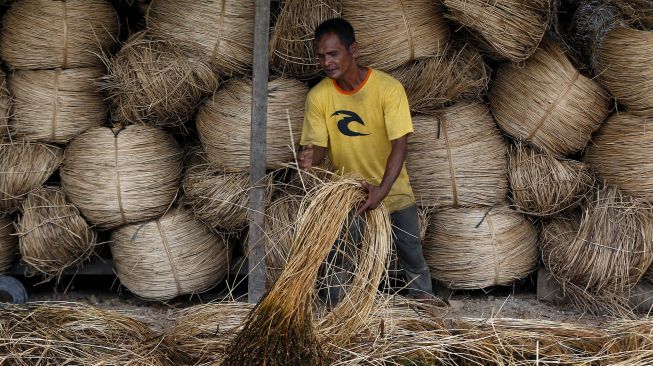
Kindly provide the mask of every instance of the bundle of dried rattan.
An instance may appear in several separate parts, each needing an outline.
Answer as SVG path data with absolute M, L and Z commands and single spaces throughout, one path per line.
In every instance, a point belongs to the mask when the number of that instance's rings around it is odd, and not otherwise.
M 266 282 L 270 288 L 281 274 L 288 262 L 296 227 L 297 216 L 300 208 L 302 196 L 298 194 L 288 193 L 283 193 L 280 191 L 275 193 L 272 200 L 266 210 L 266 224 L 265 228 L 266 248 L 265 265 L 266 263 Z
M 569 61 L 560 47 L 552 43 L 547 43 L 532 56 L 523 66 L 512 64 L 505 64 L 500 67 L 489 91 L 489 99 L 492 110 L 497 122 L 501 128 L 516 139 L 525 140 L 547 153 L 561 157 L 577 152 L 585 146 L 593 131 L 597 129 L 608 115 L 610 103 L 608 94 L 598 83 L 580 74 Z
M 6 218 L 0 217 L 0 273 L 3 273 L 9 269 L 14 259 L 18 249 L 18 240 L 14 233 L 14 225 L 12 221 Z
M 437 116 L 419 115 L 413 118 L 414 132 L 409 141 L 406 166 L 417 202 L 420 206 L 441 207 L 476 206 L 489 206 L 505 200 L 508 188 L 507 173 L 507 146 L 496 126 L 487 107 L 483 103 L 464 103 L 456 104 L 439 112 Z
M 467 99 L 478 100 L 486 90 L 489 80 L 489 70 L 479 52 L 470 45 L 466 44 L 458 49 L 451 47 L 437 56 L 420 59 L 411 64 L 404 66 L 392 71 L 391 74 L 403 84 L 407 94 L 411 110 L 420 113 L 436 112 L 438 108 L 441 108 L 454 101 Z
M 118 16 L 110 2 L 105 0 L 63 0 L 59 1 L 43 0 L 23 0 L 13 3 L 4 15 L 0 35 L 0 56 L 11 68 L 28 69 L 70 68 L 102 65 L 100 55 L 109 50 L 118 40 L 119 26 Z
M 270 42 L 270 61 L 272 70 L 281 75 L 298 78 L 304 80 L 316 77 L 322 72 L 321 68 L 314 53 L 314 32 L 316 27 L 325 20 L 341 16 L 341 0 L 319 0 L 315 1 L 301 0 L 284 0 L 279 14 L 273 27 Z
M 601 43 L 598 52 L 598 60 L 597 73 L 599 80 L 617 100 L 620 104 L 624 105 L 629 112 L 640 116 L 653 117 L 653 51 L 653 32 L 624 28 L 611 30 Z
M 511 196 L 514 207 L 519 211 L 530 215 L 541 216 L 551 216 L 578 205 L 582 199 L 586 197 L 595 183 L 595 179 L 587 164 L 572 160 L 561 160 L 539 152 L 519 142 L 516 146 L 512 147 L 509 156 L 509 164 L 508 174 L 511 190 Z
M 103 228 L 110 228 L 125 224 L 151 219 L 160 215 L 171 205 L 176 196 L 181 179 L 183 153 L 173 137 L 154 127 L 139 125 L 132 125 L 115 132 L 109 128 L 99 127 L 90 129 L 73 140 L 67 148 L 64 161 L 60 171 L 63 188 L 69 198 L 90 222 Z
M 47 142 L 60 143 L 65 143 L 89 128 L 99 126 L 107 119 L 107 108 L 104 98 L 104 94 L 98 90 L 97 82 L 104 73 L 102 68 L 78 68 L 65 70 L 23 70 L 17 71 L 10 75 L 8 82 L 9 88 L 14 97 L 14 110 L 10 123 L 11 130 L 16 137 Z
M 199 137 L 204 147 L 209 161 L 221 169 L 232 172 L 241 172 L 248 171 L 250 165 L 251 107 L 252 84 L 250 80 L 242 79 L 232 79 L 223 84 L 216 94 L 201 107 L 197 119 L 197 126 Z M 279 78 L 270 82 L 268 88 L 266 164 L 268 168 L 273 169 L 282 167 L 293 159 L 294 144 L 299 144 L 303 119 L 305 99 L 308 89 L 305 84 L 293 79 Z
M 227 272 L 230 260 L 228 247 L 225 237 L 216 233 L 195 218 L 189 210 L 178 208 L 170 211 L 158 219 L 144 223 L 127 225 L 112 231 L 111 251 L 116 272 L 122 284 L 139 297 L 156 300 L 167 300 L 183 294 L 193 294 L 209 289 L 223 279 Z
M 649 131 L 649 127 L 653 125 L 653 121 L 647 118 L 641 117 L 626 113 L 615 113 L 609 118 L 601 129 L 597 132 L 588 148 L 585 158 L 596 173 L 598 177 L 617 187 L 628 194 L 644 198 L 653 203 L 653 172 L 650 166 L 650 158 L 653 151 L 653 137 Z
M 449 31 L 448 26 L 442 14 L 441 6 L 429 0 L 413 0 L 409 1 L 397 0 L 342 0 L 342 14 L 344 18 L 350 21 L 356 32 L 356 37 L 360 47 L 360 53 L 359 62 L 363 65 L 385 70 L 391 70 L 418 58 L 436 56 L 444 49 L 449 37 Z
M 255 6 L 253 1 L 227 0 L 189 0 L 181 2 L 176 0 L 155 0 L 147 7 L 146 14 L 147 24 L 154 34 L 164 39 L 168 39 L 197 53 L 199 57 L 216 65 L 220 72 L 227 75 L 236 74 L 246 74 L 250 72 L 253 56 Z
M 88 225 L 75 206 L 67 202 L 63 192 L 59 188 L 51 187 L 45 187 L 28 194 L 21 204 L 21 214 L 19 218 L 16 231 L 19 238 L 19 247 L 21 255 L 21 259 L 29 273 L 33 275 L 39 274 L 46 278 L 60 277 L 65 269 L 79 267 L 90 258 L 94 251 L 96 240 L 96 234 Z
M 607 312 L 623 315 L 623 307 L 618 305 L 627 304 L 630 290 L 642 277 L 653 261 L 653 208 L 646 202 L 623 195 L 615 187 L 609 187 L 596 192 L 595 196 L 584 205 L 582 216 L 569 219 L 559 218 L 545 225 L 541 237 L 541 246 L 543 261 L 557 280 L 563 284 L 568 295 L 580 308 L 594 312 Z
M 11 136 L 11 131 L 9 127 L 9 121 L 12 110 L 12 98 L 8 89 L 7 82 L 6 74 L 0 70 L 0 141 L 9 140 Z
M 464 208 L 439 210 L 430 223 L 424 243 L 424 255 L 434 278 L 455 289 L 477 289 L 499 285 L 507 285 L 518 279 L 522 279 L 536 268 L 538 256 L 537 243 L 537 232 L 532 223 L 521 214 L 502 206 L 491 208 Z
M 29 192 L 42 186 L 47 180 L 59 167 L 63 158 L 63 150 L 56 146 L 38 143 L 18 142 L 2 142 L 0 146 L 0 213 L 6 213 L 14 211 L 17 207 L 20 200 Z
M 103 81 L 103 89 L 107 92 L 112 109 L 112 117 L 123 123 L 142 123 L 165 127 L 183 128 L 184 124 L 192 117 L 206 96 L 214 92 L 218 84 L 218 78 L 211 66 L 206 62 L 199 59 L 182 50 L 176 45 L 166 39 L 154 37 L 144 32 L 140 32 L 131 36 L 115 57 L 108 62 L 108 72 Z

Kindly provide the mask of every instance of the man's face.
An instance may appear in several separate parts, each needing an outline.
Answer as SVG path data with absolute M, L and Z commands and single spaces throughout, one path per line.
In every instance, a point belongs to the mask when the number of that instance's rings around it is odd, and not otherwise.
M 332 33 L 327 33 L 320 38 L 316 44 L 316 55 L 321 66 L 329 78 L 334 79 L 338 79 L 344 75 L 346 71 L 354 65 L 358 52 L 356 41 L 348 47 L 345 46 L 337 35 Z

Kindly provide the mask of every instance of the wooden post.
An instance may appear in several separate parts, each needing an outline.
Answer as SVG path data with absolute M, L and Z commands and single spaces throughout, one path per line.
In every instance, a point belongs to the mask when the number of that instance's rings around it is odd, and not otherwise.
M 249 209 L 248 270 L 248 302 L 253 303 L 259 302 L 265 291 L 265 248 L 264 244 L 265 216 L 265 186 L 262 182 L 266 172 L 266 140 L 267 118 L 268 64 L 269 25 L 270 17 L 270 0 L 256 0 L 253 64 L 252 112 L 251 121 L 250 158 L 250 183 L 252 187 L 250 191 Z

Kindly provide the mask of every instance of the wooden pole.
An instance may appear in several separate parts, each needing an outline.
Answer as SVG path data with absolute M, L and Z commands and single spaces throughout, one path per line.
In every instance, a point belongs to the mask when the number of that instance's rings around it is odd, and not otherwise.
M 265 292 L 265 248 L 264 244 L 265 216 L 265 187 L 263 180 L 266 170 L 266 138 L 267 122 L 268 56 L 270 9 L 270 0 L 256 0 L 253 64 L 253 75 L 250 153 L 250 183 L 252 187 L 250 191 L 249 210 L 249 233 L 248 246 L 249 250 L 248 267 L 248 302 L 253 303 L 259 302 Z

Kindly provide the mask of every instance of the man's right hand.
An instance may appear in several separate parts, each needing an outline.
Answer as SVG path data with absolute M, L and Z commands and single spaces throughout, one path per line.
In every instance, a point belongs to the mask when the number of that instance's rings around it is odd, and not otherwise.
M 312 144 L 308 144 L 301 150 L 298 156 L 298 164 L 300 169 L 302 170 L 306 170 L 312 167 L 313 165 L 313 159 L 314 151 L 313 146 Z

